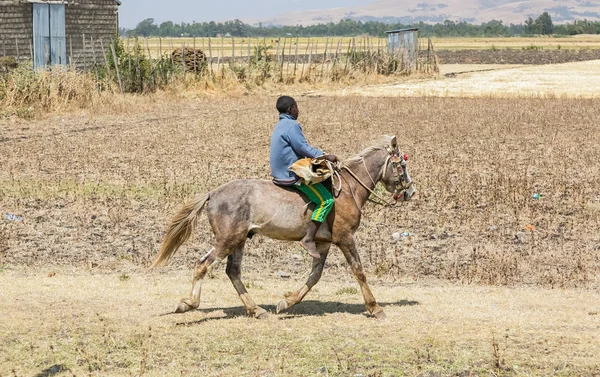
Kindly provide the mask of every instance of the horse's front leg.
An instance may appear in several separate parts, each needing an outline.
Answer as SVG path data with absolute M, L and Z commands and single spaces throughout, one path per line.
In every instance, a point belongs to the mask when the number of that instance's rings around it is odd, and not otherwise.
M 311 272 L 304 286 L 301 287 L 298 291 L 286 293 L 285 298 L 278 303 L 277 308 L 277 313 L 285 311 L 294 305 L 300 302 L 318 281 L 320 280 L 325 262 L 326 261 L 331 243 L 317 243 L 316 246 L 321 257 L 318 259 L 313 259 L 313 263 Z
M 342 251 L 347 261 L 351 267 L 352 271 L 360 286 L 368 313 L 379 319 L 385 319 L 386 316 L 383 310 L 376 302 L 375 298 L 370 289 L 367 283 L 360 258 L 357 251 L 355 241 L 352 235 L 350 233 L 347 237 L 341 237 L 341 241 L 337 242 L 336 244 Z

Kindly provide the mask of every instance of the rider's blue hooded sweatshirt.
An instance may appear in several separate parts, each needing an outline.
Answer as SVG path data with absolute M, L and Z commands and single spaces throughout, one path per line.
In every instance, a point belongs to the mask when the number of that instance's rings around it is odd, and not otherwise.
M 295 174 L 287 169 L 297 160 L 308 157 L 313 158 L 323 155 L 324 152 L 309 145 L 304 136 L 300 125 L 290 114 L 279 114 L 279 121 L 276 125 L 273 132 L 270 143 L 270 161 L 271 175 L 278 184 L 295 184 L 299 179 Z

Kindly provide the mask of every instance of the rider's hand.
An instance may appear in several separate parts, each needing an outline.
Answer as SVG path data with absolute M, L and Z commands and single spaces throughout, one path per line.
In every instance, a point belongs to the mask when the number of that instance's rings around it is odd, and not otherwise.
M 337 156 L 336 156 L 332 154 L 326 154 L 328 155 L 324 155 L 324 158 L 329 161 L 332 162 L 338 162 L 338 160 Z

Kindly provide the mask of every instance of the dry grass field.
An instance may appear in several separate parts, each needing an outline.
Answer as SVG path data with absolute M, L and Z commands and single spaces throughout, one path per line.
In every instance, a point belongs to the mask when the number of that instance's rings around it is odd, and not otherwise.
M 235 56 L 239 57 L 248 56 L 248 47 L 252 50 L 254 46 L 261 44 L 272 47 L 271 53 L 276 53 L 278 41 L 281 52 L 285 44 L 285 56 L 296 54 L 296 46 L 299 54 L 307 54 L 312 50 L 312 54 L 323 54 L 327 48 L 328 53 L 334 53 L 338 50 L 344 53 L 352 42 L 359 49 L 370 49 L 385 48 L 387 42 L 387 38 L 363 37 L 303 37 L 296 39 L 296 37 L 276 38 L 278 37 L 260 38 L 225 37 L 219 38 L 152 38 L 140 39 L 141 45 L 154 57 L 158 57 L 160 53 L 179 49 L 185 46 L 190 48 L 195 46 L 214 58 Z M 580 35 L 578 36 L 552 37 L 504 37 L 482 38 L 431 38 L 435 48 L 439 50 L 479 50 L 502 49 L 535 49 L 550 50 L 565 49 L 569 50 L 592 49 L 600 49 L 600 38 L 596 35 Z M 132 47 L 134 42 L 132 38 L 124 38 L 124 45 Z
M 548 65 L 441 65 L 441 75 L 434 77 L 374 78 L 380 84 L 368 86 L 366 80 L 332 84 L 299 83 L 287 88 L 270 83 L 258 88 L 235 85 L 209 89 L 184 83 L 148 96 L 96 96 L 93 88 L 82 91 L 77 110 L 58 97 L 47 115 L 25 110 L 26 118 L 0 116 L 0 376 L 157 376 L 170 375 L 227 376 L 600 376 L 600 117 L 598 61 Z M 275 305 L 286 291 L 298 289 L 307 278 L 311 262 L 300 245 L 273 241 L 256 236 L 248 242 L 243 267 L 243 281 L 258 304 L 273 313 L 265 321 L 248 318 L 221 264 L 205 281 L 199 310 L 173 315 L 179 299 L 189 294 L 193 264 L 213 244 L 206 218 L 202 215 L 197 234 L 181 248 L 167 267 L 151 271 L 146 269 L 156 254 L 170 218 L 184 201 L 236 178 L 269 178 L 268 137 L 277 118 L 273 103 L 283 91 L 298 98 L 304 130 L 310 142 L 345 159 L 351 157 L 383 134 L 397 134 L 419 192 L 412 201 L 387 209 L 368 203 L 356 239 L 372 290 L 388 317 L 384 322 L 365 317 L 363 299 L 340 251 L 332 249 L 322 280 L 291 313 L 275 315 Z M 474 48 L 469 40 L 435 41 L 437 48 Z M 559 38 L 508 39 L 531 44 L 560 43 L 562 49 L 571 47 Z M 567 39 L 595 49 L 599 39 L 580 37 Z M 494 48 L 514 47 L 493 39 Z M 477 40 L 477 48 L 487 49 L 487 41 Z
M 185 200 L 235 178 L 268 178 L 268 139 L 276 117 L 273 104 L 276 96 L 256 92 L 243 95 L 164 100 L 159 97 L 128 97 L 108 108 L 52 114 L 31 121 L 13 117 L 0 120 L 0 296 L 0 375 L 113 375 L 410 376 L 530 375 L 597 376 L 600 372 L 599 304 L 600 274 L 600 148 L 600 108 L 597 100 L 560 98 L 373 98 L 352 96 L 308 97 L 297 93 L 308 140 L 346 159 L 383 134 L 397 134 L 419 191 L 415 200 L 392 209 L 368 204 L 356 239 L 373 291 L 389 316 L 382 322 L 363 316 L 362 298 L 339 251 L 334 250 L 326 266 L 324 279 L 294 311 L 262 321 L 247 318 L 221 266 L 206 283 L 200 310 L 180 315 L 171 314 L 180 299 L 188 294 L 193 263 L 212 245 L 208 224 L 202 220 L 197 236 L 180 250 L 168 267 L 151 273 L 144 270 L 154 256 L 171 215 Z M 244 266 L 244 280 L 255 300 L 272 312 L 283 292 L 297 288 L 306 278 L 310 263 L 300 246 L 256 237 L 248 243 Z M 5 218 L 7 212 L 24 218 L 21 222 Z M 393 232 L 410 232 L 409 237 L 393 238 Z

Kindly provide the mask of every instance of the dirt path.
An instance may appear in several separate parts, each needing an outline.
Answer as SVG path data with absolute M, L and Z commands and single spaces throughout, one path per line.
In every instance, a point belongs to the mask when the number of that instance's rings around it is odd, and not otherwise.
M 373 283 L 373 289 L 389 318 L 382 322 L 363 316 L 364 307 L 356 284 L 350 279 L 335 279 L 327 275 L 304 302 L 286 315 L 273 315 L 264 322 L 246 317 L 232 285 L 220 270 L 204 286 L 201 309 L 181 315 L 171 314 L 179 299 L 189 292 L 190 271 L 97 275 L 82 271 L 42 271 L 35 274 L 25 271 L 4 270 L 0 275 L 0 375 L 50 375 L 63 370 L 64 374 L 121 375 L 129 374 L 160 375 L 399 375 L 488 375 L 491 371 L 503 375 L 546 375 L 550 374 L 592 376 L 600 372 L 600 291 L 462 286 L 438 282 Z M 271 312 L 284 292 L 299 287 L 305 278 L 300 273 L 288 279 L 250 274 L 244 280 L 257 302 Z

